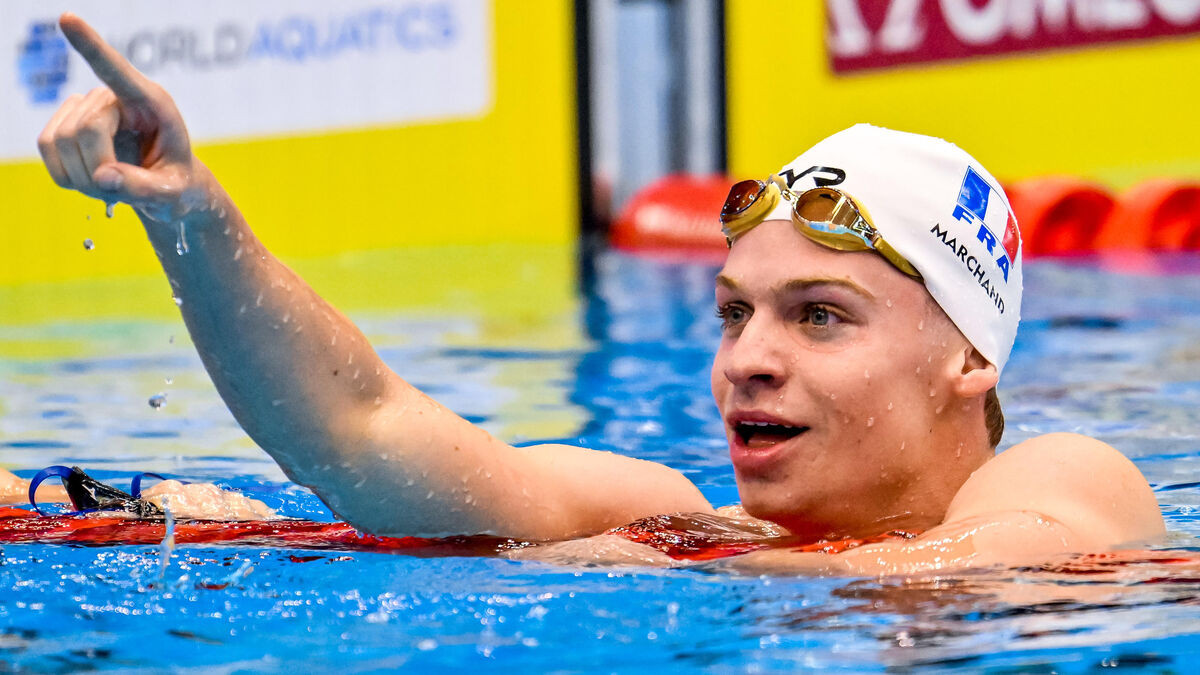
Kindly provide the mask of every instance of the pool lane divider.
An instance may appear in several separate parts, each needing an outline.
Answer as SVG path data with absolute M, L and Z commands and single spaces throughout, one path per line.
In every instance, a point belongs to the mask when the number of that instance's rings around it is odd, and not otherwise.
M 1099 253 L 1200 251 L 1200 179 L 1157 178 L 1144 181 L 1116 194 L 1105 186 L 1076 177 L 1052 176 L 1022 180 L 1004 185 L 1021 230 L 1025 257 L 1080 255 Z M 610 242 L 615 248 L 667 258 L 722 260 L 727 246 L 716 219 L 733 178 L 719 175 L 671 175 L 656 181 L 634 195 L 610 228 Z

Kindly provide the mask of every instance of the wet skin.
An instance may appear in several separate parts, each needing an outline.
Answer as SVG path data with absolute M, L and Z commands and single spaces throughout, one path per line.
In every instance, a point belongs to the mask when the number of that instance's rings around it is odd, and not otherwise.
M 712 390 L 724 420 L 739 491 L 749 514 L 781 523 L 795 532 L 819 535 L 869 535 L 892 528 L 922 531 L 941 522 L 952 497 L 970 474 L 992 456 L 984 427 L 981 396 L 995 383 L 995 371 L 971 347 L 918 282 L 902 274 L 877 254 L 837 252 L 808 240 L 787 221 L 768 221 L 736 240 L 717 279 L 716 300 L 724 331 L 712 370 Z

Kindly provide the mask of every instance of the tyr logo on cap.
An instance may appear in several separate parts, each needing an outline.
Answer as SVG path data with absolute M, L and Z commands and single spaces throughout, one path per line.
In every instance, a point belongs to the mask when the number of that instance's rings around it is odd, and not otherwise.
M 952 216 L 966 224 L 979 224 L 977 239 L 987 247 L 989 254 L 996 255 L 995 245 L 1001 242 L 1002 250 L 995 261 L 1007 282 L 1010 268 L 1017 255 L 1020 240 L 1016 221 L 1002 196 L 981 175 L 968 165 Z M 998 239 L 992 228 L 1003 230 L 1002 238 Z M 997 193 L 996 199 L 992 198 L 993 193 Z
M 819 166 L 813 166 L 796 175 L 790 168 L 783 171 L 779 174 L 786 182 L 789 188 L 794 187 L 795 183 L 806 176 L 812 174 L 812 180 L 817 187 L 829 187 L 843 183 L 846 177 L 846 172 L 839 168 Z

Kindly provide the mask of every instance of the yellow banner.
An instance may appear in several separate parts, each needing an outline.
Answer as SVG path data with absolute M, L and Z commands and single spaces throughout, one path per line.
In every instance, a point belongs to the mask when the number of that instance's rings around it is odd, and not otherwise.
M 556 278 L 540 286 L 570 288 L 574 243 L 577 236 L 577 169 L 574 89 L 573 20 L 570 2 L 542 1 L 491 3 L 492 104 L 483 114 L 469 119 L 201 145 L 196 150 L 228 189 L 257 233 L 277 255 L 303 269 L 307 262 L 345 253 L 418 248 L 437 259 L 433 246 L 468 247 L 474 252 L 469 260 L 484 260 L 491 244 L 505 256 L 518 255 L 522 245 L 534 247 L 528 262 L 549 260 Z M 158 265 L 133 212 L 119 205 L 114 219 L 107 220 L 101 203 L 57 188 L 39 162 L 0 163 L 7 226 L 0 230 L 0 322 L 56 315 L 96 314 L 63 294 L 89 280 L 158 277 Z M 170 308 L 165 282 L 158 279 L 128 286 L 106 284 L 99 314 L 162 312 L 120 299 L 120 288 L 133 288 L 132 296 L 143 299 L 152 287 Z M 451 275 L 463 265 L 425 265 L 425 283 L 434 284 L 439 269 Z M 345 285 L 348 297 L 360 283 L 335 274 L 327 283 Z M 378 295 L 399 302 L 422 295 L 411 291 Z M 380 96 L 404 96 L 385 82 L 376 82 Z M 519 265 L 510 260 L 496 269 L 509 274 Z M 566 301 L 566 292 L 553 294 L 558 308 Z M 398 254 L 396 265 L 411 262 L 411 255 Z M 374 255 L 371 268 L 387 267 Z M 509 284 L 492 285 L 513 292 Z M 473 289 L 488 285 L 472 280 Z
M 1200 69 L 1200 37 L 1172 38 L 998 56 L 841 75 L 832 72 L 825 42 L 826 22 L 821 1 L 729 0 L 727 7 L 727 64 L 730 170 L 736 176 L 759 176 L 774 171 L 820 139 L 859 121 L 946 138 L 968 151 L 1003 181 L 1060 173 L 1096 180 L 1119 189 L 1150 176 L 1200 176 L 1200 134 L 1195 132 L 1195 111 L 1200 104 L 1200 91 L 1187 79 Z

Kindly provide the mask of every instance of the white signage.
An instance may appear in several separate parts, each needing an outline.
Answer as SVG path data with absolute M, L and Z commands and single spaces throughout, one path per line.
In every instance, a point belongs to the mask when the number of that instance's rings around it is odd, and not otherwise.
M 211 0 L 201 3 L 148 0 L 3 0 L 0 25 L 0 161 L 37 157 L 36 137 L 56 108 L 71 93 L 83 93 L 100 84 L 83 60 L 72 50 L 56 27 L 56 17 L 65 9 L 79 14 L 147 76 L 165 86 L 181 109 L 194 141 L 209 141 L 468 118 L 486 113 L 492 105 L 493 87 L 491 6 L 488 0 L 254 0 Z

